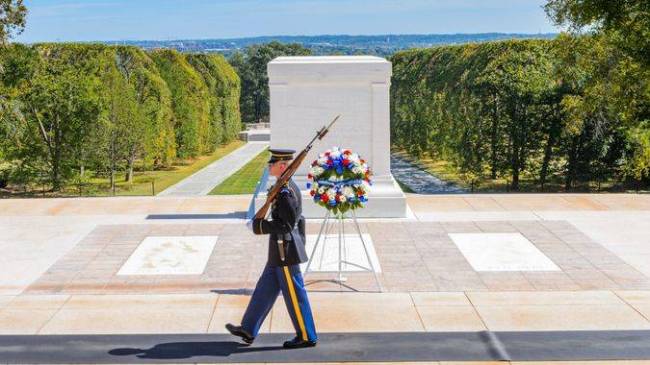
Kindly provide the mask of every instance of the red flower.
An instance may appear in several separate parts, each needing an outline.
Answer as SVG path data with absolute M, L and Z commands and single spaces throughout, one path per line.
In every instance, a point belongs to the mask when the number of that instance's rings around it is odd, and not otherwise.
M 327 161 L 327 165 L 329 166 L 333 166 L 333 161 L 334 160 L 330 159 Z
M 338 194 L 335 196 L 335 200 L 338 202 L 340 202 L 340 198 L 341 196 L 342 195 Z
M 347 149 L 346 149 L 342 152 L 345 154 L 351 154 L 352 153 L 351 150 Z
M 308 179 L 312 179 L 313 177 L 314 176 L 310 173 L 307 175 Z
M 363 196 L 364 195 L 363 191 L 359 190 L 357 192 L 357 196 Z
M 351 162 L 347 159 L 343 159 L 342 164 L 343 162 L 343 165 L 347 167 L 350 163 Z
M 317 166 L 317 164 L 318 164 L 316 160 L 314 160 L 311 165 L 313 167 Z
M 327 203 L 329 199 L 327 195 L 328 194 L 322 194 L 321 197 L 321 201 L 325 203 Z
M 310 190 L 310 195 L 313 196 L 315 195 L 315 191 L 314 190 Z
M 328 157 L 330 156 L 330 152 L 325 152 L 325 154 L 324 155 Z
M 365 160 L 364 159 L 360 159 L 360 163 L 363 164 L 365 163 Z

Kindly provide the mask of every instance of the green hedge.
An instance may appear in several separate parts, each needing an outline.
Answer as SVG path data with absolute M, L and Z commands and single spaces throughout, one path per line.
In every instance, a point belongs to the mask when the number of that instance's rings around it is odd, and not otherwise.
M 615 43 L 602 37 L 574 37 L 563 35 L 553 40 L 517 40 L 411 50 L 397 53 L 392 57 L 393 73 L 391 96 L 391 133 L 394 146 L 406 150 L 413 156 L 427 156 L 452 162 L 468 182 L 489 179 L 506 179 L 512 189 L 520 189 L 520 180 L 532 182 L 536 189 L 552 182 L 568 189 L 594 181 L 626 182 L 632 170 L 637 178 L 644 178 L 638 171 L 644 162 L 634 162 L 647 154 L 641 143 L 635 143 L 630 132 L 642 129 L 647 133 L 648 90 L 634 85 L 647 85 L 648 71 L 617 51 Z
M 221 56 L 203 55 L 184 55 L 172 50 L 156 50 L 149 53 L 131 46 L 110 46 L 99 44 L 45 43 L 28 46 L 15 44 L 0 48 L 0 138 L 0 167 L 4 182 L 27 183 L 47 179 L 56 191 L 71 180 L 89 178 L 83 174 L 88 169 L 97 175 L 110 176 L 123 172 L 126 179 L 131 179 L 135 165 L 148 170 L 168 166 L 177 158 L 193 157 L 213 152 L 215 148 L 236 138 L 241 126 L 238 102 L 240 91 L 239 78 Z
M 241 129 L 239 110 L 240 85 L 238 76 L 224 58 L 223 56 L 214 54 L 190 54 L 185 57 L 189 63 L 199 74 L 203 79 L 208 91 L 210 132 L 207 137 L 210 144 L 215 145 L 235 138 Z

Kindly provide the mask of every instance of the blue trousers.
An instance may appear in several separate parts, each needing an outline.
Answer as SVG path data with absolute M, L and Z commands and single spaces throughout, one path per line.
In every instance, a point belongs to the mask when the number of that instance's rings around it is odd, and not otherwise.
M 261 325 L 272 308 L 279 293 L 282 292 L 287 309 L 298 337 L 304 340 L 317 341 L 317 336 L 311 310 L 299 265 L 290 265 L 292 266 L 274 267 L 266 266 L 258 281 L 241 323 L 243 329 L 254 337 L 258 335 Z

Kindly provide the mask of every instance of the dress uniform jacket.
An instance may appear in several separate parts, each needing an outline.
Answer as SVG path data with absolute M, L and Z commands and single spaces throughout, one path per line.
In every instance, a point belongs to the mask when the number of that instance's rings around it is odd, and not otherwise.
M 287 266 L 294 265 L 306 262 L 308 258 L 305 248 L 305 220 L 302 214 L 302 203 L 300 189 L 294 181 L 290 180 L 285 187 L 281 190 L 272 207 L 271 212 L 271 220 L 256 219 L 253 224 L 255 230 L 257 234 L 270 234 L 267 266 L 273 267 L 278 266 Z M 280 255 L 280 246 L 284 251 L 284 261 Z

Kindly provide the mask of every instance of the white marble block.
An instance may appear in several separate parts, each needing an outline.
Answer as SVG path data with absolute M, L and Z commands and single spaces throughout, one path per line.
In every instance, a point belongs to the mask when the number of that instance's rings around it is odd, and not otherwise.
M 464 256 L 476 271 L 560 271 L 559 267 L 553 262 L 531 242 L 520 233 L 449 233 L 450 237 Z
M 144 239 L 117 273 L 118 276 L 127 275 L 198 275 L 202 274 L 218 239 L 218 236 L 149 236 Z
M 310 200 L 306 188 L 306 177 L 310 164 L 318 154 L 333 146 L 352 149 L 366 160 L 374 173 L 372 190 L 366 208 L 356 212 L 361 217 L 406 217 L 406 199 L 390 172 L 390 116 L 389 99 L 390 81 L 392 70 L 391 63 L 382 58 L 371 56 L 310 56 L 306 57 L 278 57 L 268 64 L 270 99 L 271 148 L 292 148 L 299 152 L 321 127 L 330 122 L 339 113 L 340 118 L 322 141 L 317 142 L 293 178 L 303 190 L 303 210 L 306 217 L 322 217 L 325 211 Z M 262 201 L 266 197 L 261 195 L 257 199 Z

